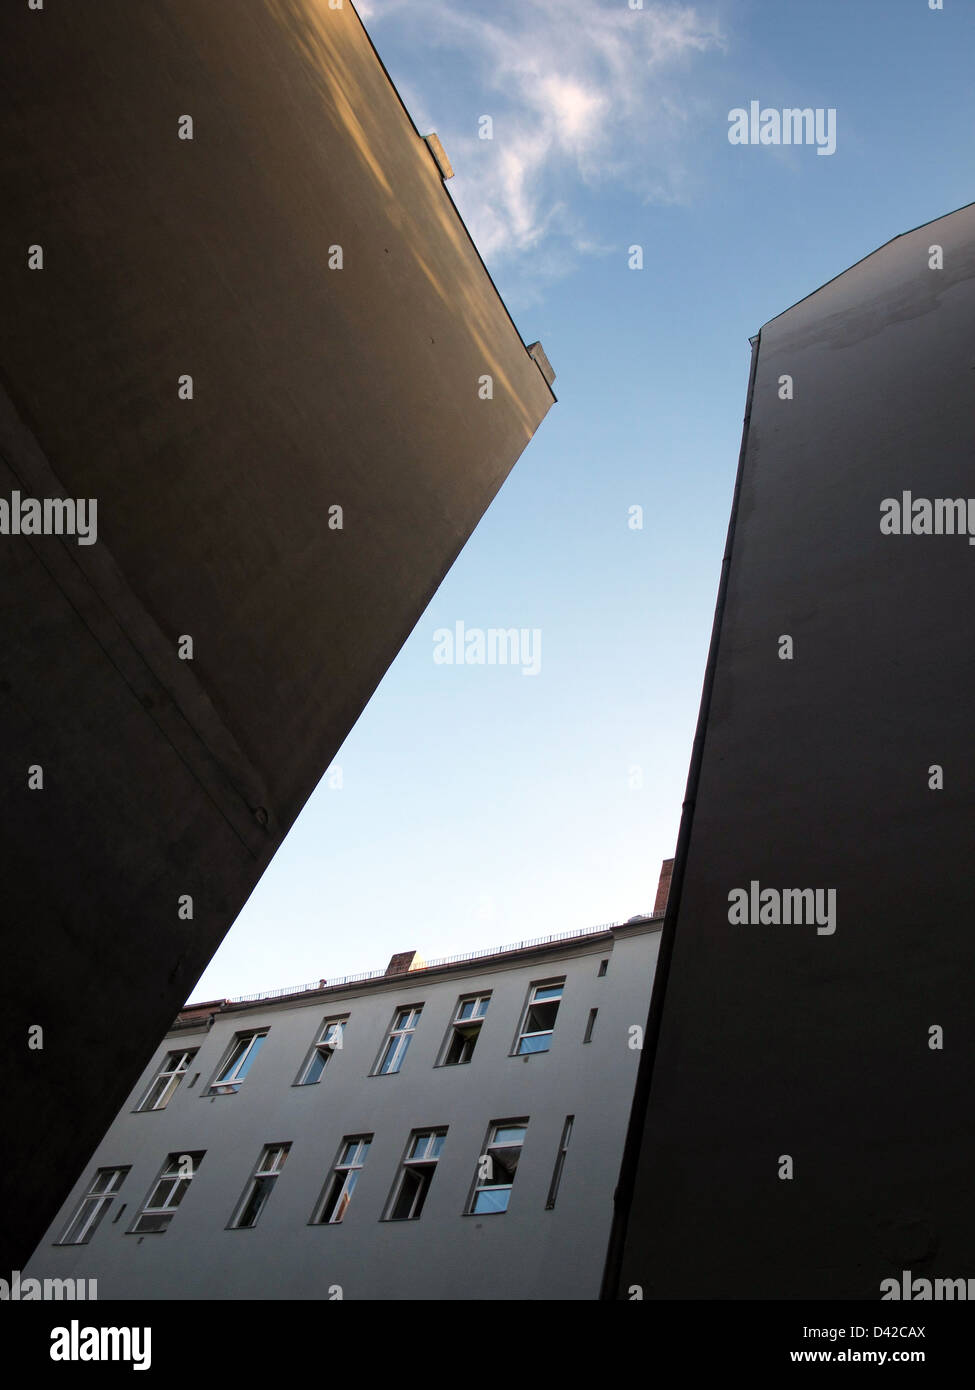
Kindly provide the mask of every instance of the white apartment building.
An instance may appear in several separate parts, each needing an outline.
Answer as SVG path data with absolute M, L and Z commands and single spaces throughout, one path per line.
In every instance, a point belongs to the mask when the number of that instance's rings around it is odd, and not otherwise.
M 426 964 L 411 951 L 393 957 L 385 971 L 263 997 L 192 1004 L 181 1012 L 30 1261 L 23 1277 L 96 1279 L 99 1298 L 173 1299 L 592 1300 L 598 1297 L 620 1163 L 663 920 L 660 911 L 621 924 Z

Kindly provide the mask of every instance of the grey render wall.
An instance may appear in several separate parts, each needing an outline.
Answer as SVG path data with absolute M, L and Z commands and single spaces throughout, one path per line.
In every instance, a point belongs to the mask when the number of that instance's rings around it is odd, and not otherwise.
M 0 1263 L 24 1260 L 306 801 L 555 397 L 517 332 L 451 200 L 430 150 L 413 125 L 349 2 L 335 9 L 317 0 L 75 0 L 65 5 L 0 4 L 0 84 L 5 98 L 0 256 L 0 496 L 94 498 L 98 505 L 98 543 L 80 547 L 73 536 L 0 535 L 0 847 L 5 871 L 2 1084 L 11 1143 L 0 1177 Z M 29 766 L 43 766 L 44 790 L 28 789 Z M 193 920 L 177 915 L 180 895 L 193 895 Z M 45 1028 L 44 1050 L 27 1047 L 32 1026 Z M 177 138 L 181 115 L 193 117 L 193 140 Z M 43 247 L 44 269 L 27 268 L 32 245 Z M 193 661 L 178 659 L 182 635 L 194 639 Z M 493 377 L 493 398 L 479 399 L 480 376 Z M 193 400 L 178 397 L 182 376 L 193 376 Z
M 660 1044 L 646 1049 L 620 1195 L 635 1178 L 619 1263 L 610 1267 L 618 1297 L 639 1283 L 646 1298 L 879 1299 L 885 1278 L 967 1276 L 975 1267 L 973 1086 L 975 1082 L 975 878 L 971 869 L 975 779 L 975 552 L 967 534 L 882 534 L 883 500 L 973 498 L 975 487 L 975 204 L 898 237 L 763 327 L 758 341 L 728 554 L 696 747 L 702 759 L 690 776 L 653 1004 Z M 815 887 L 836 893 L 835 929 L 729 921 L 729 894 L 754 882 L 763 888 Z M 794 639 L 793 660 L 779 660 L 780 636 Z M 779 394 L 783 375 L 794 380 L 792 400 Z M 793 1177 L 779 1177 L 783 1154 L 792 1159 Z M 943 788 L 931 787 L 933 765 L 943 767 Z M 932 247 L 942 247 L 944 268 L 932 267 Z M 943 1047 L 930 1046 L 934 1025 L 943 1028 Z
M 646 920 L 535 952 L 529 959 L 485 961 L 338 991 L 301 1004 L 247 1007 L 219 1015 L 211 1030 L 169 1033 L 27 1266 L 33 1276 L 97 1278 L 99 1298 L 328 1299 L 330 1286 L 340 1285 L 345 1299 L 593 1299 L 598 1296 L 622 1146 L 639 1056 L 628 1031 L 645 1020 L 661 922 Z M 508 1209 L 504 1214 L 462 1216 L 490 1122 L 528 1117 L 528 1129 Z M 419 1221 L 380 1221 L 411 1129 L 448 1126 L 445 1147 Z M 127 1233 L 168 1153 L 202 1150 L 207 1153 L 167 1232 L 142 1236 Z M 374 1141 L 343 1223 L 331 1226 L 308 1225 L 343 1136 L 374 1132 Z M 120 1220 L 111 1211 L 86 1246 L 55 1246 L 97 1167 L 132 1164 L 118 1200 L 127 1203 Z M 566 981 L 550 1051 L 523 1058 L 510 1055 L 531 984 L 563 974 Z M 265 1143 L 292 1142 L 287 1164 L 255 1228 L 225 1229 Z M 481 989 L 493 993 L 472 1061 L 461 1066 L 434 1067 L 458 997 Z M 236 1032 L 269 1027 L 266 1041 L 237 1095 L 208 1098 L 203 1094 Z M 199 1046 L 188 1075 L 201 1074 L 193 1089 L 184 1082 L 165 1110 L 132 1113 L 168 1051 Z M 423 1014 L 400 1073 L 370 1076 L 396 1009 L 421 1003 Z M 325 1016 L 349 1013 L 344 1042 L 316 1086 L 293 1085 Z M 544 1208 L 566 1115 L 576 1117 L 556 1207 Z M 591 1043 L 582 1042 L 591 1008 L 599 1009 Z M 597 974 L 602 959 L 610 960 L 605 977 Z

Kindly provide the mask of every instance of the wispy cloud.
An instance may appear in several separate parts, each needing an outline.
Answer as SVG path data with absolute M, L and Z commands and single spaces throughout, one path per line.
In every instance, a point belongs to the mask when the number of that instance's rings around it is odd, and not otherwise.
M 402 91 L 417 123 L 438 129 L 458 174 L 450 188 L 482 254 L 495 262 L 532 252 L 536 272 L 541 251 L 552 275 L 563 274 L 575 256 L 605 250 L 587 216 L 586 195 L 618 190 L 644 202 L 675 203 L 687 197 L 687 144 L 698 106 L 689 69 L 696 58 L 725 45 L 717 20 L 691 5 L 644 0 L 644 9 L 632 11 L 624 0 L 497 0 L 488 5 L 461 0 L 370 0 L 359 8 L 382 52 L 388 39 L 402 52 L 438 50 L 439 65 L 431 66 L 431 89 Z M 493 140 L 478 138 L 478 118 L 484 114 L 493 118 Z

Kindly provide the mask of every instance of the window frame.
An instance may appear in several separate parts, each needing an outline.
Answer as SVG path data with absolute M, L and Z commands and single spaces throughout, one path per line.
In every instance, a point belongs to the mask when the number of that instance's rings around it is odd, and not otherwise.
M 448 1133 L 448 1126 L 432 1126 L 411 1130 L 404 1154 L 399 1164 L 381 1220 L 399 1223 L 420 1220 Z M 408 1216 L 398 1216 L 394 1214 L 398 1206 L 408 1179 L 419 1174 L 421 1181 L 413 1193 Z M 412 1152 L 420 1138 L 428 1140 L 423 1157 Z M 432 1146 L 437 1148 L 431 1158 L 427 1153 Z
M 308 1224 L 321 1226 L 342 1224 L 375 1137 L 374 1133 L 361 1133 L 343 1136 L 338 1150 Z M 344 1158 L 351 1144 L 357 1146 L 351 1159 Z M 330 1215 L 324 1219 L 326 1209 L 330 1210 Z M 363 1143 L 366 1149 L 362 1153 Z M 343 1179 L 339 1183 L 340 1173 Z
M 204 1098 L 237 1094 L 246 1079 L 252 1065 L 270 1032 L 270 1026 L 261 1029 L 243 1030 L 235 1033 L 232 1042 L 225 1052 L 207 1088 L 203 1094 Z M 247 1039 L 247 1047 L 236 1057 L 239 1044 Z M 227 1079 L 231 1076 L 231 1067 L 236 1080 Z M 240 1075 L 240 1069 L 244 1065 L 243 1075 Z
M 550 1051 L 558 1015 L 564 996 L 567 977 L 563 976 L 533 982 L 529 987 L 528 996 L 522 1014 L 511 1055 L 519 1057 L 531 1056 Z M 528 1025 L 533 1007 L 555 1003 L 555 1011 L 550 1028 L 529 1031 Z M 548 1045 L 541 1047 L 522 1048 L 522 1043 L 528 1038 L 545 1038 L 549 1039 Z M 540 991 L 550 991 L 558 988 L 559 993 L 556 999 L 540 999 L 536 997 Z
M 168 1051 L 162 1060 L 162 1064 L 153 1077 L 134 1113 L 152 1113 L 166 1108 L 177 1092 L 188 1071 L 190 1064 L 199 1051 L 199 1047 L 180 1051 Z M 156 1086 L 167 1077 L 169 1084 L 163 1087 L 158 1102 L 153 1105 L 147 1104 Z M 167 1064 L 175 1056 L 180 1059 L 175 1067 L 169 1068 Z
M 568 1148 L 575 1122 L 574 1114 L 567 1114 L 565 1120 L 561 1135 L 552 1177 L 548 1191 L 545 1206 L 545 1210 L 551 1210 L 555 1207 L 564 1169 Z
M 197 1151 L 182 1150 L 169 1153 L 151 1186 L 127 1233 L 142 1236 L 150 1234 L 165 1234 L 172 1222 L 173 1217 L 181 1206 L 202 1164 L 207 1150 Z M 162 1184 L 169 1180 L 173 1185 L 164 1202 L 158 1206 L 153 1206 L 152 1201 Z M 165 1224 L 152 1228 L 140 1229 L 140 1224 L 145 1217 L 158 1218 L 166 1216 Z M 180 1162 L 188 1156 L 192 1161 L 192 1172 L 188 1175 L 179 1173 Z M 178 1191 L 180 1195 L 174 1203 L 170 1200 Z
M 131 1165 L 118 1165 L 98 1168 L 86 1190 L 81 1197 L 70 1219 L 63 1229 L 62 1235 L 53 1244 L 57 1246 L 75 1246 L 89 1243 L 102 1220 L 114 1201 L 131 1169 Z M 74 1239 L 67 1238 L 81 1217 L 85 1206 L 94 1201 L 93 1208 L 80 1228 L 80 1235 Z M 96 1185 L 103 1174 L 111 1175 L 111 1181 L 100 1190 L 96 1190 Z
M 467 1065 L 472 1059 L 493 994 L 492 989 L 460 996 L 447 1029 L 436 1066 L 440 1067 L 444 1066 Z M 462 1009 L 472 1003 L 476 1006 L 483 1003 L 484 1008 L 465 1019 L 461 1018 Z M 467 1051 L 468 1055 L 452 1059 L 450 1055 L 459 1037 L 461 1039 L 460 1052 Z
M 315 1041 L 306 1056 L 293 1083 L 294 1086 L 319 1085 L 334 1054 L 344 1050 L 345 1029 L 350 1017 L 350 1013 L 339 1015 L 329 1015 L 323 1020 Z M 328 1053 L 315 1079 L 309 1079 L 309 1073 L 317 1058 Z M 332 1043 L 326 1040 L 326 1036 L 332 1028 L 339 1028 L 338 1042 Z
M 401 1070 L 424 1008 L 423 1002 L 415 1005 L 398 1006 L 394 1011 L 391 1025 L 387 1032 L 381 1049 L 371 1075 L 378 1076 L 397 1075 Z M 401 1026 L 399 1020 L 404 1016 L 413 1019 L 413 1023 Z M 386 1065 L 387 1061 L 395 1061 L 396 1066 Z
M 228 1223 L 226 1229 L 250 1230 L 255 1228 L 269 1201 L 290 1152 L 292 1141 L 280 1141 L 264 1145 L 255 1168 L 254 1168 Z M 271 1179 L 265 1185 L 265 1194 L 252 1221 L 244 1224 L 242 1218 L 258 1188 L 258 1183 L 263 1179 Z M 276 1156 L 269 1167 L 265 1166 L 272 1154 Z
M 510 1205 L 510 1198 L 527 1135 L 529 1116 L 493 1121 L 489 1124 L 475 1171 L 475 1176 L 464 1211 L 465 1215 L 480 1216 L 506 1214 Z M 481 1160 L 491 1158 L 498 1149 L 518 1149 L 510 1183 L 501 1183 L 482 1179 L 480 1173 Z M 485 1191 L 490 1192 L 506 1191 L 507 1195 L 503 1207 L 491 1210 L 477 1209 L 478 1196 Z M 509 1129 L 519 1129 L 523 1132 L 520 1142 L 497 1139 L 498 1132 Z

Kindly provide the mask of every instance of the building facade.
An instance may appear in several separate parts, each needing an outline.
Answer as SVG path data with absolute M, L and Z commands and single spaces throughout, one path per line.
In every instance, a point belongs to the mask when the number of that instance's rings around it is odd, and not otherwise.
M 447 191 L 442 146 L 417 130 L 351 4 L 266 0 L 98 0 L 65 6 L 0 5 L 0 80 L 14 130 L 3 169 L 6 242 L 0 269 L 0 588 L 7 599 L 0 609 L 0 839 L 5 857 L 3 1016 L 10 1029 L 2 1076 L 9 1144 L 0 1179 L 0 1264 L 20 1266 L 65 1198 L 67 1179 L 92 1150 L 553 401 L 553 373 L 540 346 L 523 342 Z M 89 1065 L 75 1066 L 80 1039 Z
M 24 1277 L 95 1278 L 99 1299 L 596 1299 L 599 1288 L 662 922 L 658 912 L 623 924 L 427 965 L 411 951 L 393 957 L 384 973 L 263 998 L 190 1005 L 179 1015 L 33 1256 Z
M 975 203 L 897 237 L 765 325 L 755 338 L 737 483 L 648 1033 L 620 1185 L 620 1209 L 606 1294 L 625 1301 L 636 1284 L 646 1299 L 877 1300 L 906 1273 L 953 1280 L 975 1271 L 975 1133 L 969 1120 L 975 1067 L 972 835 L 975 741 L 968 699 L 975 673 L 975 486 L 975 352 Z

